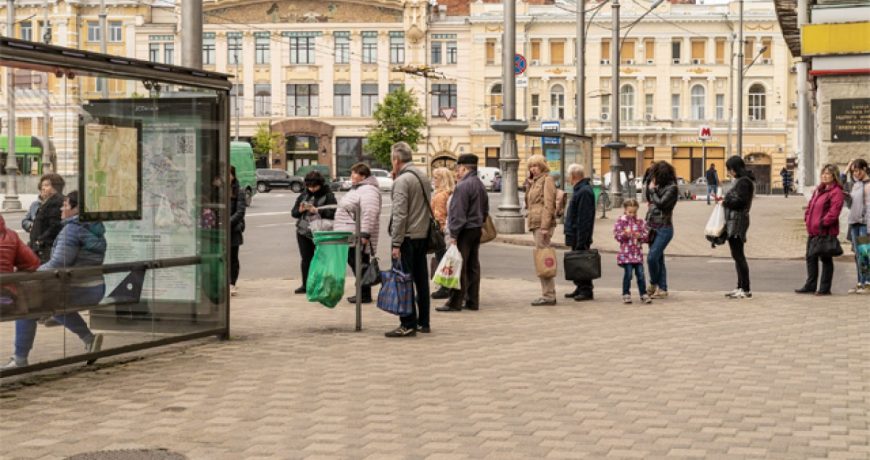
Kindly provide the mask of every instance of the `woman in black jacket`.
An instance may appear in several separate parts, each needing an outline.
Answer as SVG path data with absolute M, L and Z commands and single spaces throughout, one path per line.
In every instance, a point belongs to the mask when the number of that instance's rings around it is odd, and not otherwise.
M 297 240 L 301 258 L 302 286 L 294 290 L 295 294 L 304 294 L 306 290 L 309 268 L 315 249 L 312 232 L 309 226 L 311 217 L 317 215 L 322 219 L 333 220 L 336 210 L 335 206 L 330 209 L 318 209 L 325 206 L 333 205 L 337 205 L 337 201 L 334 195 L 325 184 L 325 178 L 317 171 L 311 171 L 304 178 L 305 189 L 297 199 L 291 212 L 292 217 L 297 218 Z
M 240 190 L 240 185 L 236 177 L 236 170 L 234 166 L 231 166 L 231 183 L 230 214 L 231 244 L 230 264 L 231 276 L 230 295 L 237 295 L 237 288 L 236 286 L 239 275 L 240 268 L 239 259 L 239 251 L 240 247 L 243 243 L 243 233 L 245 229 L 245 221 L 246 201 L 245 193 Z
M 673 211 L 679 198 L 679 192 L 676 179 L 676 174 L 672 165 L 665 161 L 659 161 L 651 167 L 648 183 L 645 190 L 645 195 L 649 206 L 646 218 L 650 231 L 649 253 L 647 259 L 650 276 L 650 285 L 647 290 L 651 298 L 664 298 L 668 296 L 667 274 L 664 251 L 674 236 Z
M 40 196 L 44 199 L 37 210 L 29 231 L 30 240 L 28 245 L 40 259 L 41 263 L 46 263 L 50 258 L 53 245 L 56 238 L 62 229 L 61 210 L 64 200 L 63 192 L 65 181 L 60 175 L 53 173 L 47 173 L 40 178 Z
M 735 299 L 751 298 L 750 279 L 748 263 L 744 251 L 744 247 L 750 222 L 749 216 L 755 192 L 755 179 L 751 172 L 747 170 L 743 159 L 738 156 L 732 156 L 726 162 L 727 173 L 734 179 L 734 185 L 723 198 L 722 204 L 725 211 L 726 225 L 725 230 L 732 257 L 735 263 L 738 281 L 737 288 L 725 295 L 730 298 Z

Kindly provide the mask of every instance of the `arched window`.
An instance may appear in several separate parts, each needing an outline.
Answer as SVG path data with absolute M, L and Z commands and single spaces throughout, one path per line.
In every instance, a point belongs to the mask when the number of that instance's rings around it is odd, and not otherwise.
M 621 87 L 619 96 L 620 110 L 620 120 L 634 120 L 635 91 L 632 85 L 626 84 Z
M 494 120 L 502 120 L 503 100 L 502 84 L 498 83 L 493 85 L 490 91 L 489 100 L 489 110 L 490 118 Z
M 748 121 L 759 121 L 766 120 L 766 91 L 763 85 L 759 84 L 753 84 L 749 89 L 748 112 Z
M 550 91 L 550 102 L 551 114 L 550 112 L 551 119 L 559 120 L 563 120 L 565 115 L 565 95 L 563 86 L 559 85 L 554 85 Z
M 706 96 L 705 88 L 701 85 L 694 85 L 691 90 L 691 112 L 693 120 L 705 120 L 705 102 Z

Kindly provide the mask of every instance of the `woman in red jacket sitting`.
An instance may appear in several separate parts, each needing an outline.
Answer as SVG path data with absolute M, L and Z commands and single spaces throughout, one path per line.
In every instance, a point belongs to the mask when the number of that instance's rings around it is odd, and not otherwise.
M 828 255 L 809 254 L 814 238 L 826 236 L 838 237 L 839 233 L 839 217 L 844 201 L 844 195 L 838 168 L 831 164 L 823 166 L 820 178 L 820 184 L 814 192 L 805 212 L 805 222 L 808 236 L 806 260 L 807 272 L 807 278 L 804 286 L 794 291 L 800 294 L 814 294 L 818 296 L 830 295 L 834 269 L 833 257 Z M 819 260 L 822 265 L 822 273 L 820 281 L 817 286 Z

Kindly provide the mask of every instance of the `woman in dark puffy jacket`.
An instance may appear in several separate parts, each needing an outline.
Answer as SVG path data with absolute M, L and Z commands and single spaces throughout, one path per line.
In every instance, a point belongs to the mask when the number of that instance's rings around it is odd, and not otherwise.
M 674 236 L 673 211 L 679 199 L 679 193 L 674 166 L 665 161 L 659 161 L 651 166 L 648 183 L 645 190 L 645 195 L 649 206 L 646 218 L 650 236 L 649 250 L 647 258 L 650 277 L 650 285 L 647 289 L 647 293 L 652 298 L 666 298 L 668 294 L 667 274 L 664 251 Z
M 837 166 L 829 165 L 823 167 L 820 177 L 820 184 L 815 190 L 805 211 L 805 223 L 808 236 L 806 257 L 807 277 L 803 287 L 794 291 L 800 294 L 831 295 L 831 288 L 834 270 L 833 258 L 829 255 L 810 254 L 811 243 L 814 238 L 822 236 L 838 236 L 840 231 L 839 226 L 839 216 L 844 203 L 844 195 Z M 820 282 L 817 286 L 819 272 L 818 268 L 820 260 L 822 265 L 822 273 Z
M 749 216 L 755 192 L 755 179 L 751 172 L 747 170 L 743 159 L 736 155 L 729 158 L 726 162 L 727 173 L 734 179 L 734 184 L 722 200 L 722 205 L 725 211 L 726 224 L 725 231 L 732 258 L 735 262 L 738 281 L 737 288 L 724 295 L 729 298 L 736 299 L 751 298 L 749 266 L 745 254 L 745 244 L 750 221 Z
M 302 285 L 293 292 L 297 294 L 304 294 L 306 290 L 309 269 L 315 250 L 315 245 L 313 241 L 313 235 L 309 226 L 311 218 L 316 215 L 322 219 L 333 220 L 336 212 L 337 202 L 334 195 L 325 184 L 325 178 L 317 171 L 311 171 L 304 178 L 305 189 L 297 199 L 291 211 L 292 217 L 297 219 L 297 240 L 301 258 Z M 318 209 L 332 204 L 331 209 Z
M 243 233 L 245 229 L 245 218 L 246 204 L 245 193 L 240 189 L 240 185 L 237 179 L 235 166 L 231 166 L 231 174 L 230 221 L 231 239 L 230 269 L 231 273 L 230 294 L 234 297 L 238 292 L 236 286 L 240 271 L 239 256 L 240 247 L 243 243 Z

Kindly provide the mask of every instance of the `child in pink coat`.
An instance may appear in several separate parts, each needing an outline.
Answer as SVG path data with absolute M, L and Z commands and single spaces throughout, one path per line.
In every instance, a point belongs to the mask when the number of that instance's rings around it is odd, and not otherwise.
M 635 199 L 629 199 L 624 202 L 624 215 L 619 218 L 614 227 L 614 236 L 621 246 L 617 258 L 618 265 L 624 268 L 623 289 L 623 300 L 625 304 L 632 304 L 632 299 L 630 293 L 630 287 L 633 274 L 637 276 L 637 282 L 642 302 L 647 304 L 651 303 L 651 297 L 647 295 L 643 263 L 643 254 L 642 245 L 647 241 L 649 232 L 646 222 L 637 216 L 639 205 Z

